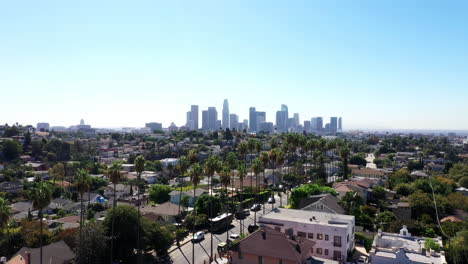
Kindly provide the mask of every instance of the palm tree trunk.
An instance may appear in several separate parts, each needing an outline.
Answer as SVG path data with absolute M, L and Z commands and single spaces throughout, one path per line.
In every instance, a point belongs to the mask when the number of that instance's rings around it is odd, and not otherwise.
M 183 185 L 182 187 L 183 178 L 182 181 L 180 184 L 179 202 L 178 205 L 178 217 L 177 217 L 179 225 L 177 225 L 177 229 L 179 229 L 180 228 L 181 216 L 180 210 L 181 204 Z M 179 248 L 180 246 L 178 237 L 176 237 L 176 241 Z
M 192 242 L 192 264 L 195 264 L 195 252 L 194 248 L 195 248 L 193 241 Z M 195 220 L 194 223 L 192 230 L 192 240 L 193 240 L 195 233 L 195 225 L 196 221 Z M 193 200 L 195 200 L 196 194 L 196 185 L 194 186 L 193 195 Z M 193 208 L 194 216 L 195 216 L 194 219 L 196 220 L 196 212 L 195 207 Z
M 140 264 L 141 262 L 140 242 L 140 230 L 141 226 L 140 219 L 140 198 L 139 200 L 140 194 L 140 186 L 141 172 L 137 180 L 138 189 L 137 196 L 138 215 L 138 220 L 137 239 L 137 263 Z
M 42 210 L 39 210 L 40 224 L 40 264 L 44 263 L 43 262 L 43 221 Z M 81 242 L 81 239 L 80 240 Z
M 83 193 L 81 193 L 80 209 L 80 228 L 79 233 L 80 231 L 79 248 L 79 259 L 81 264 L 83 259 L 82 252 L 82 227 L 84 219 L 83 216 L 83 207 L 84 209 L 83 202 Z
M 240 234 L 243 234 L 243 229 L 244 223 L 243 224 L 244 219 L 243 221 L 244 215 L 244 210 L 242 204 L 243 206 L 243 181 L 244 180 L 240 179 L 240 185 L 241 189 L 240 198 L 240 205 L 242 216 L 240 222 Z
M 112 264 L 113 262 L 113 252 L 114 234 L 114 229 L 115 217 L 113 217 L 112 220 L 111 236 L 110 259 L 110 263 Z M 116 205 L 117 198 L 116 195 L 116 185 L 114 182 L 114 198 L 113 209 L 115 209 Z
M 210 262 L 212 261 L 213 257 L 213 223 L 214 222 L 210 221 L 210 233 L 211 237 L 210 242 Z M 209 187 L 210 197 L 212 197 L 213 193 L 212 179 L 213 175 L 212 174 L 209 178 Z M 209 216 L 212 220 L 213 216 L 212 203 L 209 203 L 209 212 L 210 216 Z

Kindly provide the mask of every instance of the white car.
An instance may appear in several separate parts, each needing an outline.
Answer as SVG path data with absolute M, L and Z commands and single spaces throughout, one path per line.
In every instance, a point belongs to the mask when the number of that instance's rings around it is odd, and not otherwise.
M 204 239 L 204 232 L 202 231 L 198 231 L 200 232 L 195 233 L 193 237 L 192 242 L 198 242 Z
M 232 234 L 228 237 L 232 240 L 236 240 L 240 239 L 240 236 L 237 234 Z

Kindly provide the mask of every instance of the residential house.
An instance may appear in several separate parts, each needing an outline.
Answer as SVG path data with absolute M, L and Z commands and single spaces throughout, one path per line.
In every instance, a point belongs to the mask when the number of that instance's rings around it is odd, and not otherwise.
M 349 253 L 353 251 L 354 247 L 355 217 L 353 216 L 322 212 L 287 209 L 274 209 L 273 211 L 260 217 L 258 223 L 263 226 L 267 226 L 284 233 L 291 237 L 296 236 L 302 238 L 307 238 L 315 243 L 311 252 L 312 256 L 342 261 L 346 260 Z
M 0 183 L 0 192 L 15 194 L 16 194 L 23 190 L 23 185 L 18 182 L 4 182 Z
M 353 169 L 351 174 L 354 176 L 361 177 L 367 177 L 384 179 L 386 178 L 386 174 L 383 171 L 376 169 L 369 168 L 365 167 L 366 168 L 354 169 Z
M 285 234 L 266 226 L 265 226 L 241 240 L 229 255 L 230 263 L 235 264 L 249 264 L 253 263 L 274 264 L 303 264 L 316 263 L 311 250 L 314 248 L 315 242 L 304 238 L 297 238 L 289 237 Z
M 393 203 L 387 207 L 394 213 L 397 218 L 397 219 L 406 220 L 410 220 L 412 215 L 412 213 L 410 205 L 408 202 L 403 202 L 399 201 L 401 202 Z
M 368 188 L 364 188 L 353 182 L 349 181 L 345 181 L 343 182 L 336 182 L 333 184 L 333 188 L 338 192 L 338 198 L 340 199 L 348 192 L 352 191 L 357 192 L 362 199 L 364 204 L 366 205 L 369 194 Z
M 62 240 L 42 247 L 42 252 L 43 250 L 42 262 L 40 262 L 40 248 L 30 248 L 24 247 L 19 250 L 12 258 L 7 264 L 35 264 L 42 263 L 65 264 L 69 264 L 74 263 L 75 254 L 65 242 Z
M 36 171 L 43 171 L 48 170 L 47 165 L 46 163 L 29 162 L 28 161 L 25 165 L 25 166 L 32 167 L 33 170 Z
M 425 244 L 426 238 L 422 237 L 413 237 L 408 231 L 406 226 L 403 226 L 399 234 L 382 232 L 380 229 L 373 242 L 372 247 L 369 253 L 371 264 L 389 264 L 393 263 L 416 264 L 426 263 L 429 264 L 446 264 L 445 254 L 443 251 L 439 252 L 435 252 L 434 250 L 425 248 Z M 440 237 L 434 239 L 442 248 L 442 240 Z
M 180 191 L 175 190 L 170 192 L 169 194 L 170 196 L 170 202 L 175 204 L 179 204 L 181 198 L 188 196 L 189 198 L 189 206 L 192 207 L 193 207 L 194 204 L 199 197 L 204 194 L 208 194 L 208 191 L 204 189 L 198 188 L 195 191 L 195 193 L 193 189 L 188 191 L 183 191 L 181 196 L 180 194 Z M 196 196 L 194 198 L 194 192 Z
M 176 223 L 177 217 L 182 217 L 185 213 L 185 208 L 171 202 L 167 202 L 157 206 L 153 205 L 149 206 L 142 206 L 140 210 L 141 210 L 142 215 L 151 220 L 165 223 L 169 223 L 171 224 Z M 180 208 L 180 214 L 178 213 Z
M 345 214 L 345 210 L 339 205 L 339 199 L 335 196 L 331 194 L 327 193 L 327 194 L 314 195 L 300 201 L 299 209 L 307 211 L 314 211 L 330 213 L 339 214 Z
M 130 186 L 122 184 L 116 184 L 115 187 L 115 194 L 118 200 L 121 197 L 123 197 L 131 195 L 130 192 Z M 104 191 L 104 196 L 109 198 L 110 197 L 114 198 L 114 184 L 109 184 Z

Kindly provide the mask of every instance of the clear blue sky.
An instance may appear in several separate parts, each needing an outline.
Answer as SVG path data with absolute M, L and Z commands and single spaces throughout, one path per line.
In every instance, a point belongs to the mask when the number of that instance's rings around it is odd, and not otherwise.
M 228 98 L 232 112 L 239 114 L 241 119 L 248 118 L 248 106 L 267 111 L 267 119 L 273 121 L 280 104 L 288 104 L 290 113 L 299 112 L 301 121 L 316 116 L 343 116 L 344 128 L 468 129 L 468 1 L 249 1 L 32 1 L 1 1 L 0 9 L 0 122 L 31 124 L 43 121 L 56 125 L 74 125 L 82 118 L 91 125 L 101 127 L 144 126 L 144 122 L 157 121 L 166 126 L 172 121 L 182 126 L 191 104 L 199 104 L 201 109 L 216 105 L 220 117 L 223 99 Z

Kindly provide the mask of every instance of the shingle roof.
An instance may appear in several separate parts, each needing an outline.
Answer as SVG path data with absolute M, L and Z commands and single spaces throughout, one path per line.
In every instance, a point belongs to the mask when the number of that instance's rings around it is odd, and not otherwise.
M 56 264 L 71 263 L 70 261 L 74 259 L 75 255 L 68 245 L 62 240 L 43 247 L 43 262 L 49 264 Z M 23 247 L 14 255 L 16 256 L 20 254 L 24 257 L 26 252 L 31 252 L 31 264 L 35 264 L 40 262 L 40 248 L 33 248 Z

